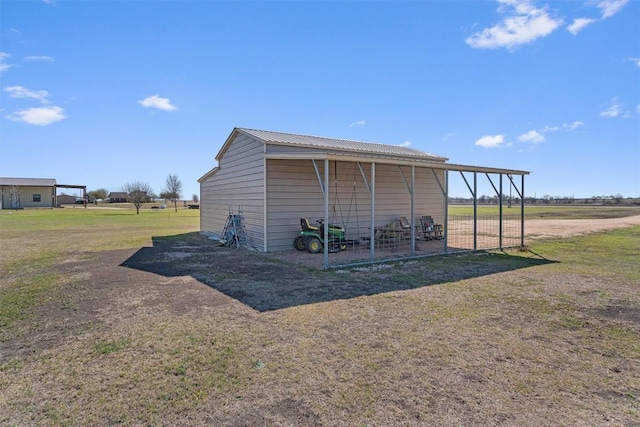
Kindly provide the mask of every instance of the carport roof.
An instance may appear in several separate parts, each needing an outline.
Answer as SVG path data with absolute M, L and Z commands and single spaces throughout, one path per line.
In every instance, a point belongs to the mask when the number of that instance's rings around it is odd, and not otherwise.
M 351 140 L 288 133 L 242 128 L 235 128 L 215 159 L 219 160 L 237 133 L 242 133 L 253 137 L 261 141 L 266 144 L 281 145 L 305 148 L 337 150 L 355 153 L 381 155 L 444 162 L 448 158 L 406 147 Z
M 294 159 L 313 159 L 318 160 L 325 159 L 334 160 L 357 161 L 361 159 L 378 163 L 388 163 L 402 165 L 411 165 L 451 171 L 489 173 L 520 175 L 528 175 L 529 171 L 491 167 L 446 163 L 448 158 L 406 147 L 367 142 L 314 136 L 243 128 L 234 128 L 217 155 L 216 160 L 220 160 L 232 142 L 239 133 L 255 138 L 266 144 L 312 149 L 314 152 L 306 153 L 295 152 L 289 153 L 265 154 L 265 158 Z M 218 171 L 217 166 L 199 179 L 200 183 Z

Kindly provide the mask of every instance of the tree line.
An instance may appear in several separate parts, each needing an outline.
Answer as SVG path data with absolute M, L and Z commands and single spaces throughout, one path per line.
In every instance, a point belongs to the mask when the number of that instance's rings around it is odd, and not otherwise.
M 136 208 L 136 213 L 139 214 L 139 209 L 144 204 L 159 198 L 172 202 L 177 213 L 177 204 L 182 196 L 182 183 L 178 176 L 174 174 L 169 174 L 166 179 L 164 187 L 158 196 L 155 194 L 152 188 L 148 183 L 141 181 L 133 181 L 125 183 L 121 188 L 122 192 L 127 194 L 127 202 L 132 203 Z M 90 200 L 106 200 L 109 196 L 109 191 L 103 188 L 90 191 L 87 194 Z M 198 196 L 194 194 L 192 197 L 192 202 L 198 202 Z

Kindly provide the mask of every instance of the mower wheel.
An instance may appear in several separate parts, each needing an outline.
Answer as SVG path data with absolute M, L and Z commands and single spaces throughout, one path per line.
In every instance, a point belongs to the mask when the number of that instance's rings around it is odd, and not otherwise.
M 306 250 L 305 236 L 299 236 L 294 239 L 294 243 L 293 244 L 296 250 L 297 249 L 298 251 L 302 251 Z
M 314 237 L 310 237 L 306 242 L 306 248 L 309 253 L 319 253 L 323 248 L 321 241 L 318 238 Z

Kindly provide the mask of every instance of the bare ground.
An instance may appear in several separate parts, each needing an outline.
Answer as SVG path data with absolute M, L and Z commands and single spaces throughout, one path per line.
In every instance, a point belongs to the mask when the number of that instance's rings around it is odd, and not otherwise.
M 17 330 L 0 331 L 0 424 L 5 425 L 406 425 L 640 425 L 640 312 L 638 281 L 600 276 L 594 271 L 556 272 L 553 259 L 504 255 L 468 255 L 346 271 L 320 272 L 291 260 L 288 255 L 258 254 L 220 247 L 197 233 L 155 240 L 153 247 L 132 250 L 74 254 L 57 266 L 54 272 L 68 278 Z M 533 220 L 527 222 L 528 238 L 561 237 L 640 224 L 640 216 L 605 220 Z
M 632 226 L 640 225 L 640 215 L 617 218 L 579 220 L 559 219 L 535 219 L 526 221 L 525 232 L 528 239 L 555 237 L 566 237 Z

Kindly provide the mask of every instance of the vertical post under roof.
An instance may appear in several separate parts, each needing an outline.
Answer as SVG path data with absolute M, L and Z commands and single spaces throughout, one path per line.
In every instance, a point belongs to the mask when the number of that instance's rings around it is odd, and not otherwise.
M 477 172 L 473 172 L 474 179 L 474 183 L 473 196 L 474 196 L 473 203 L 473 231 L 474 229 L 473 236 L 473 251 L 477 250 Z
M 375 178 L 376 173 L 375 170 L 375 162 L 371 161 L 371 177 L 370 200 L 370 217 L 371 221 L 370 226 L 370 260 L 372 263 L 375 259 L 375 204 L 375 187 L 376 189 Z
M 324 225 L 323 229 L 324 251 L 324 269 L 328 269 L 328 249 L 329 251 L 328 242 L 329 216 L 329 160 L 325 158 L 324 163 L 324 189 L 325 187 L 324 196 Z
M 525 174 L 521 175 L 521 192 L 520 196 L 521 200 L 521 245 L 522 249 L 524 247 L 525 225 L 525 209 L 524 211 L 525 206 L 524 197 L 525 193 L 524 186 L 525 176 L 523 175 Z
M 501 172 L 499 175 L 499 193 L 498 197 L 499 201 L 499 249 L 503 250 L 503 175 Z
M 444 177 L 445 182 L 444 185 L 444 243 L 444 254 L 448 253 L 448 196 L 449 174 L 449 170 L 445 170 Z
M 410 221 L 411 229 L 410 227 L 411 233 L 411 256 L 415 256 L 416 243 L 415 228 L 415 165 L 411 166 L 412 175 L 411 180 L 412 180 L 411 185 L 411 204 Z

